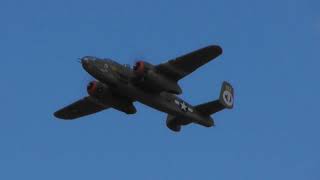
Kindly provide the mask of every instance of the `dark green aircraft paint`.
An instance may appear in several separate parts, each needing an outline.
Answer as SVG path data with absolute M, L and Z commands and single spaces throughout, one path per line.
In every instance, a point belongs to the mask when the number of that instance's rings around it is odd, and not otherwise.
M 234 94 L 232 86 L 228 82 L 223 82 L 219 98 L 220 99 L 195 106 L 191 105 L 177 96 L 183 92 L 179 85 L 178 81 L 194 71 L 211 60 L 222 54 L 222 49 L 218 46 L 212 45 L 158 65 L 154 65 L 141 61 L 137 62 L 132 69 L 128 66 L 122 65 L 110 59 L 102 59 L 91 56 L 86 56 L 81 59 L 82 66 L 88 73 L 96 79 L 88 84 L 87 88 L 88 96 L 54 113 L 57 118 L 70 120 L 98 112 L 109 108 L 113 108 L 128 114 L 132 114 L 136 113 L 136 109 L 132 103 L 137 101 L 168 114 L 167 121 L 167 127 L 176 132 L 181 131 L 181 126 L 194 123 L 208 127 L 214 126 L 214 121 L 211 115 L 226 108 L 230 109 L 233 108 Z

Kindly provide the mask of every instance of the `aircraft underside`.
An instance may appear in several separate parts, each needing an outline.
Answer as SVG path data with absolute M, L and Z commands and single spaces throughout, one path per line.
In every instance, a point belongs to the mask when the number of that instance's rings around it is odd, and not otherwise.
M 86 56 L 81 59 L 82 66 L 88 73 L 96 79 L 88 84 L 87 88 L 88 96 L 65 107 L 54 113 L 55 116 L 62 119 L 75 119 L 84 116 L 96 113 L 109 108 L 113 108 L 128 114 L 133 114 L 137 112 L 136 108 L 134 107 L 133 102 L 137 101 L 160 111 L 168 114 L 166 123 L 168 128 L 177 132 L 181 130 L 181 127 L 193 123 L 199 124 L 206 127 L 210 127 L 214 125 L 211 115 L 226 108 L 230 109 L 233 108 L 233 87 L 225 81 L 222 85 L 220 95 L 217 100 L 211 101 L 195 106 L 191 105 L 176 95 L 183 93 L 178 81 L 221 54 L 223 50 L 218 46 L 210 46 L 206 47 L 156 66 L 143 61 L 138 61 L 132 69 L 128 66 L 124 66 L 110 59 L 101 59 L 91 56 Z

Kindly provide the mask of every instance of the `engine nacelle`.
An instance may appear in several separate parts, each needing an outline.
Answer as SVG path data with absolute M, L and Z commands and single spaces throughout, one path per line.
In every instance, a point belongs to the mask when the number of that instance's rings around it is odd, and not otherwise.
M 167 119 L 166 123 L 167 127 L 173 131 L 178 132 L 181 130 L 181 126 L 183 126 L 176 121 L 171 119 Z
M 139 61 L 134 65 L 133 69 L 135 73 L 135 77 L 134 81 L 138 84 L 145 88 L 156 91 L 165 91 L 176 94 L 181 94 L 182 92 L 181 88 L 180 87 L 177 83 L 178 82 L 173 81 L 158 73 L 156 71 L 153 65 L 143 61 Z
M 91 81 L 87 86 L 87 91 L 89 95 L 95 97 L 99 98 L 104 96 L 108 93 L 110 92 L 108 86 L 100 82 L 96 81 Z

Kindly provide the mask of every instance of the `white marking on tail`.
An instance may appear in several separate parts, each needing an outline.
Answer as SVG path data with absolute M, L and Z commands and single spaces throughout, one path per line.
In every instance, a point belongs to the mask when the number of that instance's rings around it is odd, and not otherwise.
M 223 93 L 223 99 L 226 105 L 230 106 L 230 108 L 233 104 L 233 97 L 230 91 L 225 90 Z

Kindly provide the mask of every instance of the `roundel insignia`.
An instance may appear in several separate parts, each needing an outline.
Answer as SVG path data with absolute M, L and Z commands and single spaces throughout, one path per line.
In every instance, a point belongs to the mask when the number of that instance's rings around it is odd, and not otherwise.
M 230 91 L 224 91 L 223 94 L 223 100 L 227 106 L 231 107 L 233 104 L 233 97 Z
M 178 105 L 179 108 L 184 112 L 191 112 L 192 114 L 193 111 L 194 110 L 185 103 L 186 102 L 181 101 L 181 102 L 177 100 L 174 100 L 174 102 L 177 106 Z
M 183 101 L 180 105 L 181 110 L 185 112 L 189 111 L 188 110 L 188 107 Z

